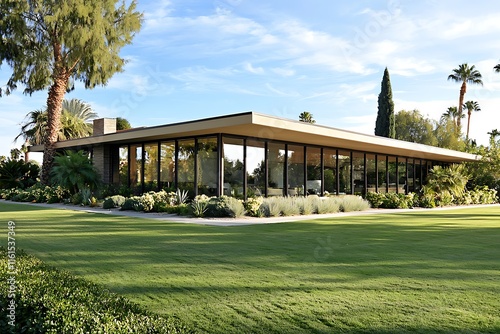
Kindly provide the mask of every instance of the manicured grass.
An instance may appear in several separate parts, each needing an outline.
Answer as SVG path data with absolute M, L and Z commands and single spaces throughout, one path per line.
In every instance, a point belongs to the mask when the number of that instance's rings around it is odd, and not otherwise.
M 16 221 L 17 245 L 53 265 L 82 276 L 147 307 L 151 311 L 177 316 L 190 327 L 206 332 L 304 333 L 370 332 L 389 333 L 419 332 L 424 333 L 500 333 L 500 206 L 442 211 L 431 211 L 338 218 L 292 223 L 230 227 L 217 227 L 170 223 L 150 220 L 42 208 L 2 202 L 0 206 L 0 220 L 5 227 L 8 220 Z

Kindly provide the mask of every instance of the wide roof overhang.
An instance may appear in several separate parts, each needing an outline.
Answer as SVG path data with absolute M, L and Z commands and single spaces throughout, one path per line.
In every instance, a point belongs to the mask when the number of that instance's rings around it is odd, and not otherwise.
M 387 138 L 348 131 L 320 125 L 307 123 L 251 112 L 230 115 L 158 126 L 139 128 L 108 134 L 58 142 L 55 145 L 56 149 L 66 149 L 88 147 L 104 144 L 122 144 L 160 140 L 174 138 L 215 134 L 219 133 L 251 137 L 261 139 L 266 139 L 329 147 L 397 156 L 446 162 L 479 161 L 481 157 L 473 154 Z M 43 145 L 30 146 L 30 152 L 43 152 Z

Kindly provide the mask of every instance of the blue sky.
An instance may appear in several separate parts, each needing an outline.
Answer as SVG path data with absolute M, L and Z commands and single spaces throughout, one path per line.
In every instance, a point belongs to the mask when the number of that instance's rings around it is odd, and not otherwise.
M 446 80 L 452 69 L 465 62 L 475 65 L 483 75 L 484 87 L 468 87 L 466 100 L 478 101 L 482 110 L 472 116 L 470 136 L 482 144 L 487 144 L 487 132 L 500 127 L 500 73 L 494 73 L 493 66 L 500 62 L 500 3 L 488 1 L 411 1 L 407 0 L 363 1 L 318 0 L 310 1 L 214 0 L 173 0 L 153 1 L 139 0 L 138 9 L 144 13 L 144 25 L 132 44 L 122 49 L 122 56 L 129 60 L 124 72 L 114 76 L 106 87 L 86 91 L 80 83 L 66 98 L 78 98 L 90 103 L 96 112 L 103 117 L 125 117 L 135 126 L 156 125 L 252 110 L 257 112 L 294 119 L 303 111 L 310 111 L 319 124 L 373 134 L 383 69 L 387 66 L 390 73 L 396 111 L 417 109 L 427 116 L 437 120 L 449 106 L 458 105 L 459 84 Z M 0 98 L 0 155 L 8 155 L 11 148 L 21 146 L 13 143 L 25 114 L 46 104 L 47 91 L 38 92 L 30 96 L 22 95 L 22 89 L 9 96 Z M 6 83 L 11 68 L 4 64 L 0 70 L 0 83 Z

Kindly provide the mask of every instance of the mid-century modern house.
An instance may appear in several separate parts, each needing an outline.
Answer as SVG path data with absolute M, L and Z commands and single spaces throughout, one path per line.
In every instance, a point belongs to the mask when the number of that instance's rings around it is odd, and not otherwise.
M 102 119 L 94 120 L 94 136 L 58 142 L 55 147 L 59 150 L 85 150 L 91 153 L 94 164 L 101 174 L 104 182 L 130 187 L 137 193 L 153 190 L 165 189 L 174 190 L 178 188 L 189 191 L 191 196 L 202 194 L 210 196 L 230 195 L 241 198 L 255 195 L 270 196 L 290 196 L 312 194 L 364 194 L 368 192 L 387 192 L 406 193 L 419 190 L 425 180 L 426 175 L 433 166 L 480 160 L 477 155 L 349 131 L 250 112 L 229 115 L 178 123 L 116 131 L 116 119 Z M 31 151 L 39 152 L 44 150 L 42 145 L 30 147 Z

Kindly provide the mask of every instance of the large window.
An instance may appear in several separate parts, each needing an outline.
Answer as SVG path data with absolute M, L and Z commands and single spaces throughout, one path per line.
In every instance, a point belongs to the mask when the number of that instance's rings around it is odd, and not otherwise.
M 118 155 L 119 153 L 119 158 L 118 175 L 119 173 L 118 181 L 119 185 L 126 186 L 128 186 L 129 176 L 128 152 L 128 147 L 126 144 L 125 146 L 121 146 L 120 145 Z
M 202 138 L 198 139 L 197 161 L 198 177 L 198 194 L 204 194 L 208 196 L 214 196 L 218 195 L 217 191 L 218 179 L 218 165 L 217 161 L 218 151 L 217 140 L 216 136 L 211 138 Z
M 133 193 L 136 194 L 142 193 L 142 144 L 130 145 L 130 185 Z
M 265 151 L 265 146 L 264 142 L 253 140 L 247 140 L 246 174 L 247 180 L 247 197 L 261 196 L 265 196 L 265 182 L 266 174 Z
M 406 158 L 399 158 L 398 161 L 398 170 L 399 188 L 398 188 L 400 193 L 406 193 L 408 189 L 407 178 L 406 179 L 407 174 L 406 165 Z
M 388 186 L 389 186 L 388 190 L 389 192 L 393 192 L 404 193 L 404 189 L 399 189 L 397 186 L 397 168 L 396 157 L 390 156 L 388 158 L 388 169 L 389 179 Z
M 353 189 L 355 194 L 362 195 L 365 193 L 364 185 L 365 175 L 365 168 L 364 153 L 358 152 L 352 152 L 352 159 L 353 173 L 352 177 L 354 189 Z
M 160 147 L 160 184 L 161 189 L 167 189 L 165 190 L 175 191 L 175 141 L 164 141 L 166 142 L 161 142 Z
M 191 198 L 195 197 L 194 196 L 194 177 L 195 147 L 195 143 L 194 139 L 189 139 L 185 140 L 179 140 L 178 144 L 179 148 L 178 157 L 178 188 L 182 190 L 187 190 Z
M 322 180 L 321 175 L 321 149 L 314 147 L 307 147 L 306 155 L 307 173 L 306 190 L 307 194 L 315 194 L 320 195 L 321 193 Z
M 378 179 L 378 191 L 379 193 L 383 193 L 387 192 L 387 169 L 386 158 L 388 158 L 384 155 L 377 155 L 377 159 Z
M 304 180 L 305 182 L 304 150 L 304 146 L 292 145 L 288 145 L 288 160 L 288 187 L 287 194 L 290 196 L 305 195 L 305 187 Z
M 367 154 L 366 158 L 367 180 L 367 192 L 376 192 L 377 190 L 377 175 L 376 162 L 375 155 L 373 154 Z
M 351 194 L 351 164 L 350 151 L 339 150 L 338 153 L 339 182 L 339 186 L 340 194 Z
M 284 187 L 284 175 L 285 145 L 277 143 L 268 143 L 268 196 L 282 196 Z
M 414 192 L 415 190 L 415 170 L 414 159 L 408 159 L 407 168 L 408 177 L 407 175 L 408 182 L 408 192 Z
M 324 181 L 325 185 L 324 188 L 325 194 L 337 194 L 337 154 L 336 150 L 328 149 L 324 149 L 323 157 L 324 165 Z
M 223 194 L 226 195 L 238 198 L 243 198 L 244 162 L 244 139 L 229 138 L 225 137 L 223 139 L 223 153 L 224 151 L 223 168 L 224 172 L 223 179 Z
M 414 177 L 414 190 L 412 191 L 416 192 L 420 191 L 421 186 L 422 182 L 422 169 L 421 160 L 419 159 L 414 159 L 415 176 Z
M 144 191 L 149 191 L 153 190 L 154 191 L 158 190 L 158 143 L 149 143 L 144 145 Z

